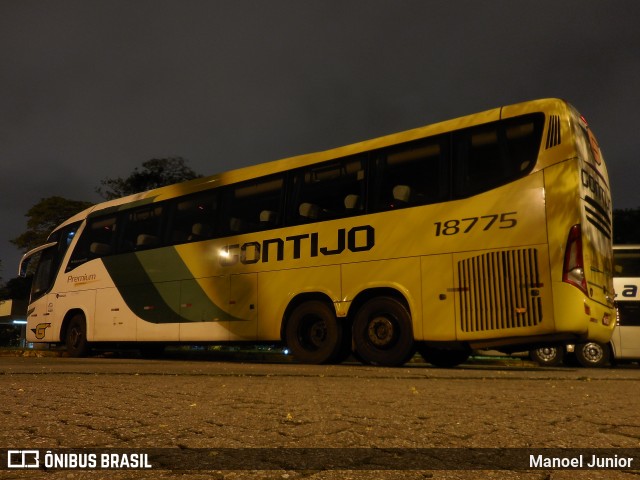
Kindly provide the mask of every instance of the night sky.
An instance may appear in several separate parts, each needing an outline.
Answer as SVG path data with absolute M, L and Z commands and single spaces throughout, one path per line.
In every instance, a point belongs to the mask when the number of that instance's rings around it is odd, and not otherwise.
M 20 254 L 8 241 L 26 230 L 25 212 L 42 198 L 57 195 L 75 200 L 102 201 L 95 191 L 104 177 L 126 177 L 146 159 L 182 156 L 192 169 L 205 175 L 304 153 L 327 149 L 519 101 L 548 97 L 566 98 L 586 116 L 600 143 L 609 168 L 615 208 L 640 208 L 637 156 L 640 151 L 640 2 L 636 0 L 437 1 L 425 0 L 252 0 L 103 0 L 0 0 L 0 244 L 1 278 L 14 278 Z

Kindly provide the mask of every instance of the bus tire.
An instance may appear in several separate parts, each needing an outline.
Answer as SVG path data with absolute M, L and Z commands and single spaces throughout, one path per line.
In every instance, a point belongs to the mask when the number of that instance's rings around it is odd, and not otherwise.
M 559 366 L 565 361 L 564 347 L 560 346 L 549 346 L 547 347 L 543 347 L 536 349 L 530 351 L 530 359 L 541 366 Z
M 86 334 L 86 319 L 83 313 L 76 313 L 70 319 L 65 332 L 65 343 L 68 354 L 72 357 L 83 357 L 87 355 L 90 349 Z
M 610 352 L 608 346 L 595 342 L 586 342 L 588 343 L 578 344 L 575 347 L 575 356 L 581 366 L 591 368 L 599 368 L 609 364 Z
M 437 367 L 444 368 L 451 368 L 459 365 L 467 361 L 470 355 L 470 351 L 467 349 L 446 349 L 428 346 L 423 344 L 418 346 L 418 351 L 425 361 Z
M 410 313 L 404 304 L 394 298 L 382 296 L 370 299 L 357 311 L 353 326 L 353 339 L 358 356 L 367 364 L 386 366 L 400 366 L 407 362 L 413 355 L 415 351 Z
M 335 360 L 339 355 L 343 346 L 343 334 L 342 327 L 338 322 L 333 308 L 325 302 L 317 300 L 311 300 L 298 305 L 291 314 L 288 320 L 285 333 L 285 339 L 288 347 L 296 360 L 302 363 L 315 364 L 329 363 Z

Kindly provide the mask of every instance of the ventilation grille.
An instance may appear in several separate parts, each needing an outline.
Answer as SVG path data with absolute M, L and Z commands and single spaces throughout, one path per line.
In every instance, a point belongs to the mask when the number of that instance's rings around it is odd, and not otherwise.
M 460 329 L 465 332 L 474 332 L 536 326 L 542 321 L 542 301 L 540 295 L 541 284 L 538 267 L 538 254 L 536 249 L 522 249 L 488 253 L 458 262 L 458 272 L 460 284 Z
M 548 149 L 558 145 L 561 143 L 561 132 L 560 117 L 557 115 L 551 115 L 549 121 L 549 126 L 547 134 L 546 145 L 546 149 Z

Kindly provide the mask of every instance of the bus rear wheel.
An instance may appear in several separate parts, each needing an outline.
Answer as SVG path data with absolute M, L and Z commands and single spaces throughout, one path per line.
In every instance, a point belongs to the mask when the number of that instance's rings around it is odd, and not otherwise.
M 560 366 L 564 361 L 564 346 L 548 346 L 535 349 L 530 351 L 530 356 L 531 360 L 537 363 L 541 366 Z
M 410 314 L 404 304 L 392 297 L 378 297 L 369 300 L 357 311 L 353 326 L 353 340 L 357 354 L 364 363 L 385 366 L 400 366 L 407 362 L 414 354 L 414 345 Z
M 71 357 L 82 357 L 87 355 L 90 349 L 86 334 L 86 320 L 84 314 L 80 313 L 76 313 L 70 320 L 66 330 L 65 339 L 66 348 L 68 353 Z
M 343 345 L 343 330 L 337 319 L 332 307 L 325 302 L 313 300 L 302 303 L 295 308 L 288 319 L 285 335 L 285 340 L 295 359 L 302 363 L 316 364 L 331 363 L 340 357 Z

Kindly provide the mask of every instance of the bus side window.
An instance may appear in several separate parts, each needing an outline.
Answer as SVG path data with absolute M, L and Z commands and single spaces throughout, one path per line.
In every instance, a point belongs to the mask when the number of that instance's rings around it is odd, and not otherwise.
M 617 303 L 618 326 L 629 327 L 631 326 L 636 327 L 640 327 L 640 302 L 636 301 L 623 301 Z
M 365 168 L 363 157 L 352 157 L 299 170 L 295 177 L 295 191 L 289 211 L 289 223 L 298 224 L 344 217 L 364 213 L 365 205 Z
M 454 164 L 455 182 L 454 193 L 456 198 L 462 198 L 486 191 L 503 183 L 506 179 L 504 156 L 500 147 L 498 125 L 494 123 L 459 131 L 454 134 Z
M 540 113 L 515 118 L 507 120 L 504 123 L 507 152 L 514 178 L 527 173 L 535 166 L 536 160 L 538 156 L 544 122 L 544 114 Z
M 454 198 L 463 198 L 478 194 L 500 186 L 524 176 L 534 168 L 539 148 L 545 116 L 541 113 L 522 116 L 469 128 L 453 132 Z
M 172 216 L 169 239 L 169 243 L 174 244 L 206 240 L 214 237 L 218 230 L 216 225 L 218 210 L 217 192 L 213 191 L 209 191 L 179 200 L 175 205 Z
M 66 269 L 67 272 L 86 262 L 113 253 L 113 246 L 115 245 L 116 225 L 116 216 L 111 215 L 109 216 L 101 217 L 88 220 L 87 224 L 77 242 Z
M 158 247 L 163 244 L 162 235 L 163 205 L 150 205 L 124 212 L 124 220 L 123 231 L 118 250 L 119 253 L 143 250 Z
M 284 189 L 284 175 L 278 174 L 225 187 L 226 192 L 224 213 L 226 214 L 225 224 L 227 233 L 234 234 L 239 234 L 274 228 L 281 225 L 281 207 Z
M 614 277 L 640 277 L 640 253 L 638 250 L 618 251 L 616 249 L 614 256 Z
M 407 143 L 379 151 L 378 155 L 376 171 L 378 195 L 374 202 L 376 211 L 400 208 L 410 206 L 430 204 L 446 201 L 449 197 L 449 186 L 448 135 L 441 136 Z

